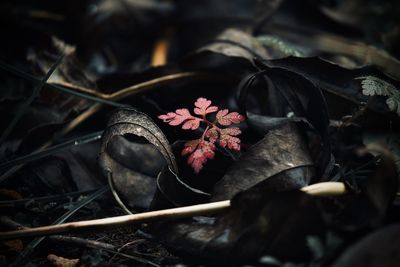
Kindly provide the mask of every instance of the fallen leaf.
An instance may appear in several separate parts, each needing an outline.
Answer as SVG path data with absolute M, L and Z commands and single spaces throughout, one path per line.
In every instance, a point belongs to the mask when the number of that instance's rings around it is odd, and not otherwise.
M 78 265 L 79 261 L 79 259 L 70 259 L 59 256 L 53 254 L 49 254 L 47 257 L 47 259 L 53 266 L 58 267 L 74 267 Z
M 362 238 L 357 242 L 347 248 L 331 266 L 334 267 L 351 267 L 355 266 L 372 267 L 379 267 L 383 266 L 388 267 L 398 267 L 400 260 L 400 225 L 396 224 L 387 226 L 368 235 Z
M 313 172 L 313 163 L 307 152 L 307 146 L 299 135 L 295 125 L 289 123 L 269 132 L 262 140 L 252 146 L 238 161 L 214 187 L 212 195 L 212 201 L 231 199 L 236 194 L 264 182 L 269 183 L 272 191 L 283 191 L 301 188 L 310 182 Z M 285 176 L 285 171 L 296 173 L 293 177 L 291 175 Z M 281 172 L 283 176 L 278 176 Z
M 112 139 L 119 136 L 125 136 L 132 135 L 143 138 L 155 147 L 163 157 L 170 168 L 176 172 L 178 171 L 174 155 L 169 145 L 168 141 L 162 132 L 151 119 L 146 115 L 133 109 L 120 109 L 113 113 L 109 119 L 108 126 L 103 135 L 100 156 L 100 164 L 105 175 L 111 174 L 113 180 L 122 179 L 115 183 L 121 186 L 130 184 L 131 191 L 131 195 L 127 197 L 141 204 L 141 208 L 148 209 L 155 190 L 156 182 L 154 178 L 146 180 L 148 176 L 139 175 L 134 171 L 124 172 L 129 169 L 129 163 L 128 168 L 122 164 L 123 161 L 114 159 L 108 148 Z M 139 158 L 141 150 L 126 150 L 131 154 L 135 154 Z M 127 154 L 120 149 L 120 152 L 116 153 L 117 158 L 121 158 L 121 154 Z M 147 153 L 149 161 L 153 156 L 157 157 L 157 154 L 151 153 Z M 136 198 L 131 196 L 138 193 Z M 136 160 L 133 164 L 137 164 Z M 131 178 L 131 181 L 126 180 Z

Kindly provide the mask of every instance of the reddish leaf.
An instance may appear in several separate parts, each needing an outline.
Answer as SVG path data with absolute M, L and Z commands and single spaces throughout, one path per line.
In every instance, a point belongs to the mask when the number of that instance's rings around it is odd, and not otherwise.
M 207 131 L 205 135 L 205 136 L 210 139 L 208 140 L 212 143 L 216 143 L 215 142 L 219 137 L 219 128 L 215 127 L 213 127 Z
M 200 97 L 195 103 L 194 113 L 203 117 L 201 118 L 192 116 L 188 109 L 178 109 L 174 112 L 170 112 L 161 116 L 157 117 L 173 126 L 182 125 L 182 129 L 196 130 L 200 126 L 200 122 L 204 122 L 210 127 L 207 127 L 202 137 L 198 139 L 186 142 L 184 148 L 181 152 L 183 156 L 189 155 L 187 163 L 194 169 L 195 173 L 197 173 L 201 170 L 208 159 L 212 159 L 215 154 L 215 142 L 218 141 L 221 147 L 226 147 L 232 150 L 239 151 L 241 140 L 237 137 L 241 132 L 239 128 L 231 128 L 221 129 L 216 124 L 211 122 L 206 119 L 206 115 L 218 111 L 216 115 L 216 121 L 221 125 L 226 126 L 239 123 L 245 120 L 245 117 L 236 112 L 229 113 L 229 109 L 220 110 L 219 112 L 217 106 L 211 106 L 212 102 L 206 98 Z
M 230 127 L 232 128 L 226 128 L 221 130 L 221 135 L 224 135 L 237 136 L 241 134 L 241 130 L 239 128 L 235 127 Z
M 198 128 L 200 123 L 200 119 L 192 116 L 189 111 L 188 109 L 178 109 L 174 112 L 169 112 L 165 115 L 161 115 L 157 118 L 164 120 L 162 121 L 170 124 L 168 125 L 176 126 L 181 124 L 184 123 L 182 127 L 184 129 L 189 129 L 194 130 Z
M 214 106 L 210 106 L 212 102 L 211 101 L 206 99 L 207 98 L 198 98 L 196 102 L 195 103 L 196 108 L 194 108 L 194 112 L 195 114 L 204 116 L 207 114 L 215 112 L 218 110 L 218 107 Z
M 197 140 L 193 140 L 186 142 L 184 146 L 185 146 L 181 153 L 183 157 L 194 152 L 196 149 L 198 145 L 201 140 L 202 139 L 195 139 Z
M 193 168 L 195 173 L 199 173 L 208 159 L 213 159 L 215 154 L 214 152 L 215 148 L 215 145 L 210 142 L 204 140 L 198 139 L 196 140 L 190 141 L 185 144 L 185 148 L 182 151 L 182 155 L 186 155 L 190 154 L 190 155 L 187 162 Z
M 198 118 L 194 118 L 194 117 L 188 120 L 182 125 L 182 129 L 189 130 L 195 130 L 199 127 L 200 123 L 200 120 Z
M 241 130 L 238 128 L 228 128 L 224 129 L 221 129 L 220 132 L 220 138 L 219 143 L 221 147 L 228 147 L 228 148 L 233 150 L 240 151 L 240 144 L 241 142 L 239 138 L 235 137 L 236 136 L 241 134 Z
M 221 110 L 217 113 L 216 118 L 219 124 L 226 126 L 233 124 L 231 123 L 235 124 L 239 123 L 245 120 L 245 117 L 237 112 L 231 112 L 230 114 L 228 109 L 223 109 L 225 110 Z

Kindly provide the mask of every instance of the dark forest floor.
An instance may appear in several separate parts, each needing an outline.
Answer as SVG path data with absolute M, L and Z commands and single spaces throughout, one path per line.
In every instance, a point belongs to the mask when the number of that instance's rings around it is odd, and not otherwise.
M 2 1 L 0 32 L 0 266 L 284 266 L 375 267 L 400 265 L 400 193 L 398 184 L 400 165 L 400 49 L 400 4 L 396 1 L 241 0 L 219 1 L 106 0 L 58 1 Z M 92 220 L 136 213 L 95 224 Z

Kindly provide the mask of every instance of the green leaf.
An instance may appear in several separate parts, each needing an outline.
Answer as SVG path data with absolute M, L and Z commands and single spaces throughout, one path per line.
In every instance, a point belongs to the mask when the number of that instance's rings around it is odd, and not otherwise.
M 362 93 L 367 96 L 387 96 L 386 103 L 390 110 L 400 115 L 400 92 L 395 86 L 390 83 L 379 78 L 374 76 L 363 76 L 355 78 L 361 80 Z

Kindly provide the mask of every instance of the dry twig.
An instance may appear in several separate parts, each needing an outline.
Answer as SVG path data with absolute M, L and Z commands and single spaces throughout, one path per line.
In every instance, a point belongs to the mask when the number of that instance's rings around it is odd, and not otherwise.
M 141 223 L 165 219 L 171 219 L 184 218 L 201 215 L 211 214 L 227 210 L 231 204 L 230 200 L 216 202 L 169 209 L 146 212 L 138 214 L 127 215 L 91 220 L 66 223 L 62 224 L 39 227 L 5 232 L 0 232 L 0 240 L 14 239 L 17 238 L 33 236 L 42 236 L 70 232 L 78 230 L 91 229 L 102 229 L 112 227 L 126 226 L 135 223 Z M 346 189 L 343 183 L 337 182 L 325 182 L 303 187 L 301 190 L 309 194 L 317 196 L 324 196 L 341 195 L 346 193 Z

